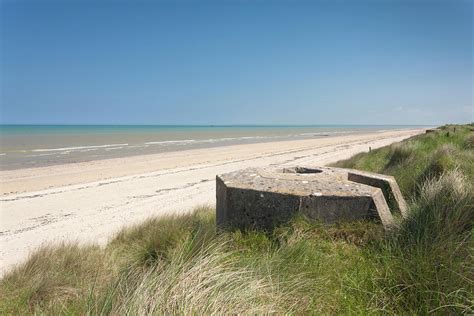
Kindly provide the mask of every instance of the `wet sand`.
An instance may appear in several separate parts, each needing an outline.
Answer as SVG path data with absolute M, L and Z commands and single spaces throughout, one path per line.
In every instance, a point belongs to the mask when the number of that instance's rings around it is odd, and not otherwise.
M 31 251 L 41 245 L 65 241 L 96 242 L 103 245 L 122 227 L 139 222 L 151 216 L 157 216 L 169 213 L 190 211 L 195 206 L 204 204 L 215 205 L 215 175 L 244 168 L 274 165 L 322 165 L 348 158 L 357 153 L 384 146 L 424 132 L 424 128 L 330 137 L 315 139 L 227 146 L 94 161 L 46 167 L 0 171 L 0 274 L 26 259 Z

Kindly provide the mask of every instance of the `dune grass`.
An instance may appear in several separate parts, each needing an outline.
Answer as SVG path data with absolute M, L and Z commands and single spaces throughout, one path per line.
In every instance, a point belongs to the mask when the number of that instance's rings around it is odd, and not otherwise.
M 325 225 L 298 218 L 270 233 L 254 231 L 216 232 L 214 210 L 208 207 L 201 207 L 185 215 L 152 218 L 139 225 L 123 229 L 104 249 L 93 245 L 62 244 L 39 249 L 23 264 L 10 271 L 0 282 L 0 314 L 240 314 L 300 313 L 347 314 L 474 314 L 474 251 L 473 231 L 474 215 L 473 172 L 474 150 L 472 144 L 474 126 L 446 126 L 441 131 L 415 137 L 406 141 L 356 156 L 335 165 L 391 174 L 396 177 L 410 206 L 410 215 L 395 232 L 386 233 L 379 225 L 369 222 L 342 223 Z
M 413 137 L 405 141 L 381 148 L 368 153 L 360 153 L 347 160 L 336 162 L 333 166 L 363 170 L 393 175 L 396 179 L 404 196 L 411 198 L 416 196 L 423 184 L 427 179 L 439 177 L 443 172 L 459 168 L 472 184 L 474 177 L 474 153 L 473 148 L 474 124 L 457 126 L 453 125 L 442 126 L 439 131 Z

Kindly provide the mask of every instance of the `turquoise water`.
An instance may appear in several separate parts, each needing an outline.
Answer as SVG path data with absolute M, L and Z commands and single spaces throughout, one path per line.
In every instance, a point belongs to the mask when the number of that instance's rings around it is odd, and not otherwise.
M 104 126 L 94 125 L 0 125 L 0 166 L 3 170 L 59 164 L 136 155 L 151 154 L 169 151 L 177 151 L 189 149 L 241 144 L 302 139 L 309 139 L 367 132 L 409 128 L 418 126 L 370 125 L 328 125 L 306 126 L 260 126 L 254 125 L 238 126 L 160 126 L 108 125 Z

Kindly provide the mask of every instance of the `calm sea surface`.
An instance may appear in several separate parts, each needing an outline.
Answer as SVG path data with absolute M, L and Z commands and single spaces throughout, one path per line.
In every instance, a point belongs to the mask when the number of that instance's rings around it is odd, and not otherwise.
M 128 126 L 38 125 L 0 125 L 0 166 L 2 170 L 33 167 L 129 156 L 218 146 L 287 140 L 308 139 L 386 130 L 410 128 L 415 126 L 299 126 L 132 126 Z

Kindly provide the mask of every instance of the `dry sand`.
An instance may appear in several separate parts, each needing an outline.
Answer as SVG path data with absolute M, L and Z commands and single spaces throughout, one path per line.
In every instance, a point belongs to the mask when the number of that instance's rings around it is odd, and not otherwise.
M 149 217 L 174 212 L 185 212 L 198 205 L 215 204 L 215 175 L 249 167 L 276 165 L 294 165 L 298 164 L 323 165 L 350 157 L 356 153 L 367 151 L 369 147 L 378 148 L 423 132 L 420 128 L 409 130 L 390 131 L 315 139 L 220 147 L 96 161 L 30 169 L 0 171 L 0 274 L 26 259 L 30 252 L 41 245 L 65 241 L 96 242 L 103 245 L 123 226 L 137 223 Z

